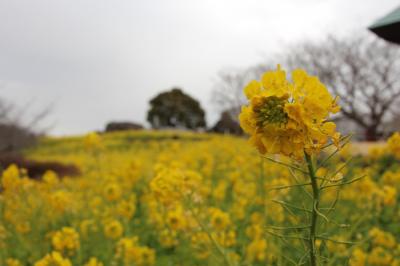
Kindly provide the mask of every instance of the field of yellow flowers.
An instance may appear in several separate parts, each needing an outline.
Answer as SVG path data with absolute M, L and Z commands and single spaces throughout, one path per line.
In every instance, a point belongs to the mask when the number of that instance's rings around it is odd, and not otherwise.
M 13 165 L 3 171 L 1 178 L 0 207 L 0 264 L 8 266 L 28 265 L 41 266 L 114 266 L 223 265 L 227 266 L 288 265 L 400 266 L 400 213 L 398 192 L 400 188 L 400 133 L 395 133 L 384 146 L 371 148 L 368 153 L 356 153 L 357 146 L 350 144 L 350 136 L 341 136 L 329 117 L 340 110 L 337 97 L 332 97 L 325 86 L 316 78 L 301 70 L 292 71 L 292 80 L 288 80 L 285 72 L 278 66 L 277 70 L 265 73 L 260 81 L 251 81 L 244 91 L 249 103 L 241 109 L 240 124 L 250 138 L 174 131 L 145 131 L 103 134 L 91 133 L 84 137 L 44 138 L 37 147 L 24 151 L 28 158 L 45 161 L 55 160 L 80 166 L 81 176 L 60 178 L 53 172 L 47 171 L 39 181 L 28 178 L 26 172 Z
M 241 265 L 292 265 L 304 255 L 304 244 L 300 238 L 303 221 L 295 214 L 307 206 L 307 199 L 299 198 L 303 186 L 290 186 L 304 182 L 303 178 L 284 165 L 278 164 L 258 155 L 243 138 L 205 134 L 142 131 L 129 133 L 116 133 L 100 136 L 93 134 L 83 137 L 43 139 L 38 147 L 26 152 L 29 157 L 41 160 L 55 160 L 77 164 L 83 172 L 80 177 L 59 179 L 53 172 L 47 172 L 40 181 L 29 180 L 21 169 L 11 166 L 2 175 L 2 190 L 0 198 L 1 221 L 0 226 L 0 265 Z M 332 211 L 326 218 L 336 221 L 327 225 L 326 234 L 316 241 L 322 256 L 328 258 L 330 265 L 398 265 L 400 257 L 400 222 L 399 201 L 396 192 L 400 187 L 400 168 L 391 150 L 387 148 L 379 150 L 375 149 L 367 156 L 357 157 L 345 168 L 340 167 L 350 158 L 349 148 L 342 149 L 334 161 L 317 171 L 321 177 L 327 168 L 335 168 L 337 181 L 361 172 L 368 176 L 345 187 L 336 186 L 326 190 L 326 198 L 338 198 L 338 211 Z

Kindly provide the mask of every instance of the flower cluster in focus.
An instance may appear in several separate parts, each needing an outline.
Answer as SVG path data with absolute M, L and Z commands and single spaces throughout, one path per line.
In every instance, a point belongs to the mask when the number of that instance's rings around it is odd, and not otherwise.
M 285 71 L 278 66 L 277 70 L 266 72 L 262 77 L 261 81 L 252 81 L 245 87 L 244 91 L 249 102 L 248 106 L 243 106 L 239 117 L 241 126 L 251 137 L 251 141 L 261 153 L 281 154 L 298 159 L 302 158 L 304 151 L 310 154 L 318 153 L 324 145 L 331 141 L 338 145 L 340 135 L 336 130 L 336 124 L 327 120 L 331 114 L 338 112 L 340 108 L 337 104 L 337 98 L 332 97 L 325 86 L 316 77 L 308 75 L 304 70 L 299 69 L 292 71 L 292 82 L 287 79 Z

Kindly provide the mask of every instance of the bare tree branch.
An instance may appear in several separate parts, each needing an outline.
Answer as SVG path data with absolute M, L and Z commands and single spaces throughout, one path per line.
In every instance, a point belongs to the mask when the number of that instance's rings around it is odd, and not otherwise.
M 394 120 L 394 115 L 398 114 L 400 98 L 400 47 L 378 39 L 370 33 L 363 35 L 355 35 L 344 38 L 329 36 L 323 40 L 317 42 L 307 41 L 288 47 L 284 53 L 276 55 L 267 62 L 245 70 L 228 70 L 220 73 L 214 87 L 214 102 L 223 108 L 238 111 L 238 107 L 245 102 L 242 91 L 247 82 L 254 78 L 258 78 L 262 72 L 274 68 L 271 62 L 280 63 L 289 69 L 302 68 L 319 77 L 322 82 L 326 84 L 332 93 L 340 97 L 341 111 L 342 116 L 355 123 L 364 130 L 367 139 L 374 140 L 385 132 L 384 124 Z

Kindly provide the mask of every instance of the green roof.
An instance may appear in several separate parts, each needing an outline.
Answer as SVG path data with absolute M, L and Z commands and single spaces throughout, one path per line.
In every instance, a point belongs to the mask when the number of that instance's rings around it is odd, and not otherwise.
M 375 28 L 400 22 L 400 6 L 385 16 L 379 19 L 368 28 Z

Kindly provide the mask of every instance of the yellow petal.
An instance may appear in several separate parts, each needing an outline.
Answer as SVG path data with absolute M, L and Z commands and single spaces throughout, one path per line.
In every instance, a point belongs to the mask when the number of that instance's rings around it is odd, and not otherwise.
M 261 92 L 261 85 L 258 81 L 254 80 L 253 80 L 244 88 L 244 92 L 248 100 L 249 98 L 249 100 L 253 97 Z

